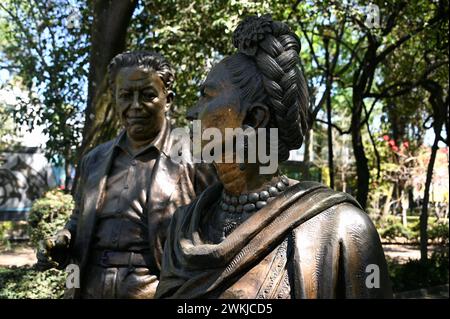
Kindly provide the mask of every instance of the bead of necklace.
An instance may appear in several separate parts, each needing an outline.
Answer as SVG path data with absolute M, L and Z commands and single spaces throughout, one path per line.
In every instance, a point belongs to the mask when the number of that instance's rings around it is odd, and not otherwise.
M 243 212 L 250 213 L 260 209 L 266 205 L 285 190 L 289 187 L 289 179 L 285 176 L 281 176 L 279 181 L 276 182 L 269 186 L 265 189 L 259 192 L 254 192 L 242 194 L 238 196 L 227 194 L 225 190 L 222 193 L 219 205 L 223 212 L 227 212 L 231 214 L 239 214 Z

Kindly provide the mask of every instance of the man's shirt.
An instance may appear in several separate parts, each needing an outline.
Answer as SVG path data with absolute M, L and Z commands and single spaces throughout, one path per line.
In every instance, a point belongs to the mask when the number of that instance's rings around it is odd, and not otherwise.
M 97 216 L 97 227 L 94 236 L 94 249 L 122 251 L 137 251 L 148 250 L 148 224 L 146 210 L 147 200 L 149 196 L 151 182 L 154 165 L 162 149 L 162 143 L 166 129 L 162 129 L 160 133 L 152 143 L 140 150 L 136 154 L 132 154 L 126 145 L 126 134 L 122 133 L 114 147 L 116 155 L 107 178 L 105 201 Z

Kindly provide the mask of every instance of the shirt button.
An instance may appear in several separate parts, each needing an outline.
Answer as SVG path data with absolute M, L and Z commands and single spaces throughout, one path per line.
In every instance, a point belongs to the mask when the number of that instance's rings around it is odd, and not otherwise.
M 131 163 L 131 165 L 135 166 L 137 164 L 136 161 L 137 160 L 132 160 Z

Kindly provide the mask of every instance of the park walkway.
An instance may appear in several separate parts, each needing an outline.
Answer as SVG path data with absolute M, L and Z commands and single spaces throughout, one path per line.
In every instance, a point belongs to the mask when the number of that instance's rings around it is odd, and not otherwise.
M 35 251 L 31 248 L 25 245 L 15 245 L 12 250 L 0 251 L 0 267 L 14 267 L 31 266 L 36 263 Z M 445 298 L 449 298 L 449 284 L 445 285 L 410 291 L 403 292 L 395 294 L 395 298 L 402 299 L 424 299 Z M 420 251 L 419 246 L 409 245 L 403 245 L 387 244 L 383 246 L 385 253 L 388 258 L 396 259 L 400 263 L 405 263 L 410 259 L 420 259 Z

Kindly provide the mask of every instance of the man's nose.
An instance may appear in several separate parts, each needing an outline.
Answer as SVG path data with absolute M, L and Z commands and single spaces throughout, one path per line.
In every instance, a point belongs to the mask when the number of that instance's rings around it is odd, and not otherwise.
M 139 109 L 143 107 L 142 106 L 139 100 L 139 92 L 134 92 L 133 96 L 133 100 L 132 103 L 131 108 L 135 108 Z

